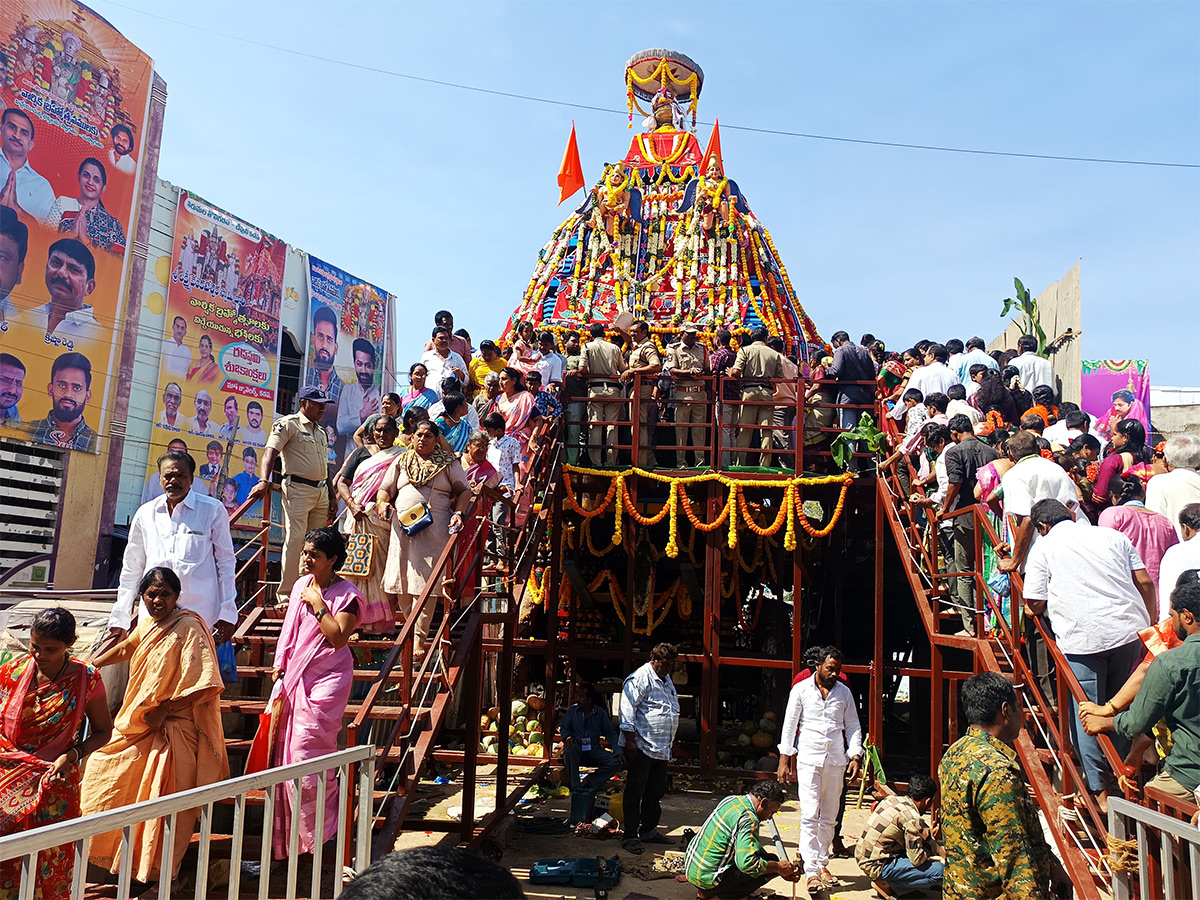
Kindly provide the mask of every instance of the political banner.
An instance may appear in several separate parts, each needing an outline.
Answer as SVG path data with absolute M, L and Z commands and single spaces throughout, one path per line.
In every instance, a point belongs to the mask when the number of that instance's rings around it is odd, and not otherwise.
M 1116 424 L 1123 419 L 1132 418 L 1142 423 L 1149 441 L 1150 431 L 1150 387 L 1147 360 L 1082 360 L 1082 397 L 1081 408 L 1097 421 L 1095 436 L 1104 443 L 1110 440 Z
M 282 277 L 288 246 L 282 241 L 186 191 L 181 190 L 170 259 L 156 411 L 143 503 L 162 492 L 157 480 L 157 458 L 169 449 L 186 449 L 198 461 L 197 482 L 232 511 L 245 500 L 258 478 L 255 472 L 273 420 L 277 380 Z
M 119 365 L 118 332 L 122 317 L 122 288 L 126 278 L 153 72 L 152 60 L 90 9 L 67 0 L 5 0 L 0 6 L 0 233 L 0 434 L 64 448 L 96 453 L 105 450 L 106 405 Z
M 329 438 L 331 463 L 340 463 L 348 451 L 353 449 L 353 434 L 370 415 L 380 412 L 382 378 L 384 367 L 383 351 L 386 325 L 387 292 L 310 255 L 308 268 L 309 310 L 309 344 L 306 360 L 304 385 L 320 387 L 331 399 L 322 421 Z

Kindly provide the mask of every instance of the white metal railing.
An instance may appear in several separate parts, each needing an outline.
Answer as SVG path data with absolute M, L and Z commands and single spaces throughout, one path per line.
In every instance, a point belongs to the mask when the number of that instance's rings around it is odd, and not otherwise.
M 287 900 L 297 898 L 300 803 L 303 777 L 337 771 L 338 817 L 336 852 L 342 853 L 351 824 L 348 820 L 351 767 L 358 765 L 359 797 L 373 797 L 375 746 L 366 744 L 305 761 L 252 774 L 0 838 L 0 860 L 22 859 L 19 900 L 34 900 L 38 853 L 61 845 L 74 844 L 74 875 L 71 900 L 83 900 L 90 838 L 120 828 L 123 832 L 118 879 L 118 900 L 129 900 L 131 887 L 133 826 L 158 819 L 163 819 L 161 870 L 158 897 L 170 898 L 176 814 L 200 808 L 200 833 L 195 900 L 208 900 L 208 880 L 213 804 L 232 799 L 234 804 L 228 897 L 233 900 L 239 897 L 247 795 L 262 789 L 264 794 L 258 898 L 266 900 L 269 888 L 275 796 L 274 787 L 291 781 L 294 814 L 291 818 L 287 879 Z M 353 865 L 360 871 L 369 865 L 372 821 L 370 800 L 359 806 Z M 318 838 L 314 847 L 311 898 L 321 898 L 322 844 Z M 316 803 L 314 835 L 324 836 L 326 803 Z M 340 865 L 333 884 L 333 898 L 341 893 Z
M 1131 830 L 1136 838 L 1138 858 L 1138 892 L 1132 892 L 1131 873 L 1114 871 L 1112 885 L 1114 900 L 1128 900 L 1135 896 L 1148 900 L 1155 898 L 1170 900 L 1200 897 L 1200 829 L 1187 822 L 1120 798 L 1110 797 L 1108 801 L 1109 833 L 1115 840 L 1129 840 Z M 1151 884 L 1150 843 L 1156 837 L 1158 845 L 1158 868 L 1161 880 L 1159 884 Z M 1183 871 L 1191 887 L 1181 894 L 1176 891 L 1176 871 Z

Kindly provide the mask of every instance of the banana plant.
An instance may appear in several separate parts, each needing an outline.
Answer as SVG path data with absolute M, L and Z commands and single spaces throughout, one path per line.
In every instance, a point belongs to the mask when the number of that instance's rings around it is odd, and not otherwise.
M 1035 336 L 1038 341 L 1038 355 L 1045 355 L 1047 343 L 1046 336 L 1041 326 L 1039 313 L 1036 299 L 1031 297 L 1030 291 L 1026 289 L 1020 279 L 1014 277 L 1014 283 L 1017 297 L 1005 299 L 1001 317 L 1007 317 L 1011 311 L 1015 310 L 1023 314 L 1018 318 L 1011 319 L 1025 334 Z
M 871 416 L 864 411 L 856 427 L 837 434 L 831 444 L 830 451 L 835 464 L 843 470 L 847 468 L 857 443 L 864 443 L 872 453 L 878 453 L 884 448 L 884 435 L 875 425 Z

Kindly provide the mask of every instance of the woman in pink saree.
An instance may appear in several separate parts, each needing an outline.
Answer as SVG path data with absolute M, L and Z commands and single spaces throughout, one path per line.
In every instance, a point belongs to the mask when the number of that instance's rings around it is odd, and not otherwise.
M 505 433 L 517 439 L 521 447 L 523 467 L 527 464 L 536 448 L 536 443 L 531 440 L 535 427 L 540 423 L 541 419 L 534 397 L 526 388 L 523 374 L 514 367 L 506 367 L 500 371 L 501 394 L 496 398 L 496 409 L 504 416 L 506 428 Z
M 335 574 L 345 561 L 345 540 L 335 528 L 327 527 L 308 532 L 301 555 L 302 575 L 292 590 L 275 657 L 271 703 L 273 710 L 272 732 L 276 735 L 272 755 L 273 766 L 286 766 L 335 752 L 353 682 L 353 656 L 347 644 L 354 631 L 364 602 L 354 585 Z M 335 838 L 337 826 L 337 791 L 334 773 L 328 772 L 302 778 L 299 831 L 299 853 L 313 853 L 316 844 Z M 276 787 L 273 838 L 274 857 L 287 858 L 292 817 L 298 813 L 293 807 L 293 789 L 290 783 Z M 317 803 L 325 803 L 324 835 L 315 835 Z
M 347 506 L 342 522 L 342 530 L 346 535 L 363 534 L 371 536 L 373 544 L 370 572 L 363 576 L 345 576 L 362 594 L 364 603 L 359 612 L 358 626 L 378 633 L 395 634 L 396 597 L 383 588 L 383 576 L 391 533 L 391 524 L 379 518 L 375 505 L 375 498 L 394 459 L 404 452 L 404 447 L 394 446 L 399 434 L 396 420 L 390 415 L 378 415 L 373 427 L 372 443 L 367 445 L 370 456 L 359 462 L 347 479 L 338 480 L 338 494 Z
M 1150 423 L 1144 405 L 1137 399 L 1132 391 L 1127 389 L 1120 389 L 1111 395 L 1111 405 L 1108 411 L 1098 419 L 1095 430 L 1095 434 L 1102 442 L 1111 440 L 1116 430 L 1116 426 L 1125 419 L 1133 419 L 1141 423 L 1145 432 L 1150 433 Z

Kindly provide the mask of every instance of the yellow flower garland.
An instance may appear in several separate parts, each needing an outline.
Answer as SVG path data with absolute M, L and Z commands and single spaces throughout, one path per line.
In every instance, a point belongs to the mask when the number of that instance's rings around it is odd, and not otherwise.
M 611 546 L 620 546 L 623 537 L 622 513 L 626 512 L 641 525 L 655 525 L 669 517 L 670 537 L 665 551 L 671 559 L 678 555 L 678 508 L 682 508 L 689 521 L 699 531 L 710 532 L 727 522 L 729 547 L 736 547 L 740 520 L 757 535 L 769 537 L 785 528 L 784 547 L 791 552 L 796 548 L 796 519 L 807 534 L 814 538 L 827 536 L 839 520 L 853 476 L 848 473 L 832 476 L 798 476 L 776 481 L 760 479 L 735 479 L 713 472 L 681 477 L 666 476 L 634 467 L 621 472 L 566 465 L 564 469 L 565 502 L 568 508 L 589 519 L 601 515 L 615 499 L 615 523 Z M 813 527 L 799 500 L 799 487 L 841 483 L 839 498 L 829 522 L 819 529 Z M 669 494 L 663 509 L 653 516 L 642 516 L 636 509 L 625 485 L 626 478 L 634 475 L 669 484 Z M 719 480 L 728 490 L 726 503 L 719 517 L 712 523 L 701 522 L 693 510 L 686 485 Z M 755 519 L 743 494 L 744 488 L 784 488 L 784 495 L 775 519 L 770 526 L 760 526 Z M 571 473 L 611 478 L 609 490 L 602 502 L 593 510 L 583 511 L 569 483 Z M 588 531 L 589 550 L 598 555 L 592 548 Z

